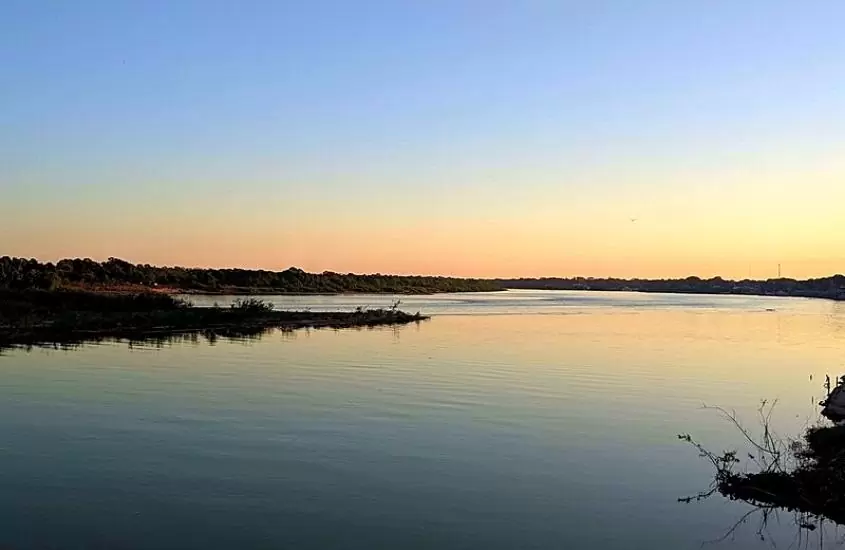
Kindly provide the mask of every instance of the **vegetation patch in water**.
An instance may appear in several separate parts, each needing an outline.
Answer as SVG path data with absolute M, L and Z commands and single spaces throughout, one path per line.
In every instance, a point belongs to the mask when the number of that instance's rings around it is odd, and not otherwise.
M 372 309 L 361 308 L 347 312 L 274 311 L 272 304 L 253 298 L 238 300 L 229 307 L 200 308 L 166 294 L 154 293 L 111 293 L 70 290 L 51 291 L 35 290 L 16 291 L 0 290 L 0 347 L 49 343 L 74 343 L 93 339 L 112 338 L 143 339 L 182 333 L 258 334 L 269 329 L 324 328 L 340 328 L 406 324 L 428 319 L 419 313 L 413 314 L 400 311 L 398 301 L 392 308 Z
M 764 511 L 779 509 L 794 512 L 800 528 L 813 530 L 825 519 L 845 526 L 845 425 L 821 425 L 808 428 L 799 440 L 786 440 L 775 436 L 770 427 L 770 419 L 774 403 L 768 406 L 765 402 L 760 410 L 762 433 L 758 436 L 753 435 L 738 422 L 735 414 L 719 409 L 737 428 L 749 443 L 748 452 L 741 454 L 734 450 L 717 453 L 709 451 L 687 434 L 678 435 L 680 439 L 694 446 L 714 467 L 715 475 L 710 489 L 695 496 L 679 499 L 686 502 L 706 498 L 717 492 L 728 499 L 745 501 Z M 747 472 L 736 471 L 746 457 L 752 466 Z

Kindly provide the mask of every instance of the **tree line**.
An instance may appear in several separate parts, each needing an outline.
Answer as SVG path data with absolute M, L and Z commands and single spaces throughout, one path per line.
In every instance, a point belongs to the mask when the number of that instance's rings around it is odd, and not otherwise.
M 216 269 L 152 266 L 148 264 L 134 264 L 114 257 L 100 263 L 90 259 L 67 259 L 54 263 L 42 263 L 35 259 L 0 257 L 0 290 L 42 289 L 51 290 L 65 287 L 106 288 L 127 285 L 171 288 L 184 291 L 221 292 L 339 293 L 345 292 L 392 293 L 421 293 L 493 291 L 508 289 L 630 291 L 649 292 L 804 296 L 845 299 L 845 275 L 803 280 L 784 278 L 761 280 L 730 280 L 719 277 L 705 279 L 694 276 L 680 279 L 563 278 L 473 279 L 451 277 L 342 274 L 333 272 L 309 273 L 294 267 L 281 271 L 238 269 Z
M 693 276 L 680 279 L 628 279 L 606 278 L 541 278 L 499 279 L 495 281 L 505 288 L 520 289 L 626 291 L 673 293 L 772 295 L 815 297 L 845 299 L 845 275 L 835 275 L 830 277 L 802 280 L 787 278 L 780 278 L 764 280 L 730 280 L 717 277 L 706 279 Z
M 4 256 L 0 258 L 0 288 L 16 290 L 29 289 L 53 290 L 66 287 L 105 288 L 127 285 L 170 288 L 186 291 L 223 292 L 228 291 L 253 292 L 328 293 L 353 292 L 389 293 L 424 293 L 490 291 L 501 290 L 501 285 L 489 280 L 456 278 L 451 277 L 341 274 L 327 271 L 319 274 L 309 273 L 294 267 L 281 271 L 238 269 L 216 269 L 152 266 L 148 264 L 135 264 L 116 258 L 110 258 L 103 263 L 88 259 L 66 259 L 53 263 L 43 263 L 36 260 Z

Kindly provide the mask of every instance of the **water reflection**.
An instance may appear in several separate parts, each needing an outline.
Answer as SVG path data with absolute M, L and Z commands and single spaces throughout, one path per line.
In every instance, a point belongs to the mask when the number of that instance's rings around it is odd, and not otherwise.
M 798 434 L 818 412 L 812 397 L 825 373 L 842 372 L 845 335 L 828 303 L 783 301 L 773 313 L 759 302 L 747 308 L 704 306 L 705 297 L 696 297 L 698 308 L 593 306 L 574 312 L 503 315 L 439 315 L 423 325 L 394 329 L 262 333 L 251 337 L 215 335 L 214 347 L 202 333 L 163 341 L 82 346 L 69 353 L 9 351 L 1 360 L 0 439 L 0 543 L 20 547 L 339 548 L 461 548 L 698 549 L 709 539 L 728 549 L 766 548 L 773 539 L 783 549 L 797 538 L 791 515 L 768 511 L 766 529 L 758 529 L 760 516 L 751 513 L 724 539 L 725 532 L 751 509 L 745 503 L 714 498 L 683 506 L 676 499 L 707 485 L 713 471 L 675 438 L 677 433 L 691 432 L 715 449 L 742 448 L 742 438 L 720 418 L 700 408 L 702 403 L 736 408 L 741 418 L 753 419 L 761 399 L 781 398 L 772 419 L 781 434 Z M 801 533 L 802 544 L 815 548 L 820 529 Z
M 0 355 L 11 350 L 21 350 L 29 352 L 38 349 L 48 349 L 66 351 L 74 351 L 89 345 L 97 345 L 107 343 L 126 343 L 129 349 L 148 348 L 159 349 L 179 344 L 202 345 L 216 346 L 220 341 L 232 343 L 248 344 L 257 343 L 267 336 L 279 335 L 284 339 L 295 339 L 297 333 L 310 334 L 313 330 L 328 331 L 386 331 L 392 334 L 395 342 L 399 341 L 402 330 L 407 329 L 407 325 L 386 325 L 384 326 L 356 326 L 340 328 L 324 327 L 266 327 L 222 328 L 151 334 L 145 334 L 131 338 L 90 336 L 57 342 L 50 341 L 8 345 L 0 345 Z M 421 322 L 415 322 L 418 329 Z
M 788 548 L 804 549 L 814 547 L 823 548 L 826 540 L 836 539 L 828 533 L 828 526 L 825 521 L 819 519 L 811 514 L 803 512 L 786 510 L 773 505 L 751 504 L 751 509 L 743 515 L 718 538 L 706 541 L 702 545 L 715 545 L 729 540 L 735 540 L 741 527 L 750 526 L 753 530 L 754 535 L 763 543 L 769 542 L 772 548 L 777 548 L 777 538 L 769 526 L 775 524 L 781 526 L 788 522 L 782 517 L 787 515 L 788 521 L 794 528 L 794 537 Z
M 845 540 L 845 535 L 840 535 L 838 527 L 843 523 L 833 521 L 829 518 L 798 510 L 793 510 L 777 505 L 741 500 L 748 506 L 748 510 L 739 514 L 737 519 L 732 523 L 717 537 L 701 541 L 701 546 L 716 546 L 743 540 L 750 535 L 767 546 L 778 549 L 778 543 L 789 541 L 788 548 L 804 549 L 814 548 L 823 549 L 826 544 L 841 545 Z M 719 496 L 719 492 L 715 488 L 693 496 L 679 498 L 679 502 L 688 504 Z M 792 535 L 786 534 L 791 529 Z
M 750 523 L 757 523 L 755 533 L 761 542 L 773 538 L 769 526 L 773 517 L 780 527 L 788 522 L 781 521 L 781 516 L 789 517 L 796 534 L 790 547 L 809 548 L 812 542 L 823 548 L 824 542 L 839 525 L 845 525 L 842 495 L 843 488 L 842 459 L 845 446 L 845 427 L 819 419 L 800 436 L 780 436 L 774 430 L 771 419 L 778 402 L 763 402 L 759 407 L 759 435 L 746 427 L 733 412 L 716 407 L 722 418 L 740 434 L 746 445 L 745 450 L 712 451 L 686 434 L 678 435 L 679 440 L 691 445 L 698 453 L 699 458 L 711 464 L 714 472 L 712 481 L 706 490 L 678 499 L 682 504 L 698 503 L 720 497 L 744 503 L 750 507 L 723 535 L 706 543 L 719 543 L 734 538 L 740 527 Z M 830 378 L 826 377 L 827 394 L 831 400 Z
M 250 343 L 259 341 L 266 335 L 276 333 L 289 334 L 295 332 L 291 329 L 271 328 L 250 328 L 246 329 L 218 329 L 184 332 L 153 334 L 146 334 L 138 337 L 124 338 L 90 336 L 59 342 L 39 342 L 4 346 L 0 346 L 0 352 L 16 349 L 24 350 L 30 352 L 36 349 L 48 349 L 66 351 L 77 350 L 87 345 L 96 345 L 106 343 L 126 343 L 129 348 L 162 348 L 176 344 L 188 344 L 199 345 L 205 343 L 212 346 L 216 345 L 220 339 L 230 342 Z

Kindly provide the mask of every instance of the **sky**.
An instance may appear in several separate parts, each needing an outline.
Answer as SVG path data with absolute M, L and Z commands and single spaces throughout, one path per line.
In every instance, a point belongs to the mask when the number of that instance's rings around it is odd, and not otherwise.
M 75 1 L 4 0 L 0 16 L 0 254 L 52 261 L 65 257 L 120 258 L 139 263 L 322 271 L 439 274 L 464 276 L 773 277 L 813 277 L 845 270 L 845 2 L 760 0 L 404 1 Z

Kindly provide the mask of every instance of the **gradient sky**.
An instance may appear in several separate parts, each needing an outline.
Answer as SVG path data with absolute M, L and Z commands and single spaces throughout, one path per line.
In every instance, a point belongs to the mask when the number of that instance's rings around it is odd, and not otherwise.
M 0 15 L 0 254 L 52 260 L 67 256 L 118 257 L 142 263 L 372 272 L 423 273 L 475 276 L 775 276 L 780 262 L 785 276 L 807 277 L 845 270 L 845 2 L 754 0 L 478 1 L 286 2 L 5 0 Z

